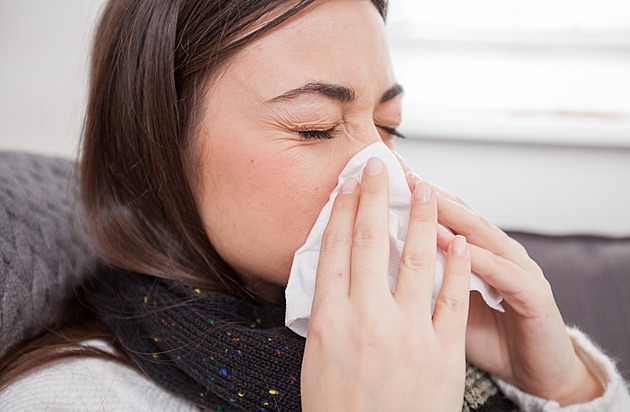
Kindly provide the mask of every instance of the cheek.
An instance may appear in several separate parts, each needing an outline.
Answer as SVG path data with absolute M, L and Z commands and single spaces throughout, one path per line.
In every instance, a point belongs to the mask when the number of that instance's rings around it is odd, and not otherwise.
M 284 147 L 272 144 L 257 145 L 250 141 L 241 143 L 248 150 L 235 150 L 233 143 L 231 150 L 223 150 L 218 141 L 213 146 L 213 155 L 204 169 L 204 190 L 206 194 L 202 214 L 211 240 L 219 253 L 233 268 L 242 273 L 262 278 L 277 284 L 286 285 L 294 252 L 303 244 L 322 207 L 326 202 L 337 181 L 336 167 L 330 167 L 329 160 L 319 159 L 318 151 L 305 147 Z
M 268 226 L 273 225 L 264 229 L 267 233 L 275 233 L 284 238 L 285 245 L 289 248 L 288 253 L 293 254 L 304 242 L 321 209 L 326 202 L 337 181 L 337 173 L 306 150 L 296 150 L 292 152 L 274 152 L 270 153 L 260 152 L 257 160 L 250 162 L 246 179 L 250 190 L 250 201 L 257 203 L 253 208 L 252 219 Z

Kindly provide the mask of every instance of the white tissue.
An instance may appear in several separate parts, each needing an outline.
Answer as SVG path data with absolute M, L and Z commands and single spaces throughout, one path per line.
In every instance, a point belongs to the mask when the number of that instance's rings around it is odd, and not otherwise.
M 286 310 L 285 325 L 298 334 L 306 338 L 310 316 L 320 249 L 323 233 L 328 223 L 333 203 L 343 183 L 347 178 L 352 177 L 360 180 L 365 165 L 370 158 L 376 157 L 382 160 L 387 167 L 389 178 L 389 208 L 390 259 L 388 280 L 391 290 L 395 290 L 398 271 L 408 226 L 411 201 L 411 195 L 404 172 L 397 159 L 388 147 L 380 141 L 367 147 L 352 157 L 339 176 L 338 183 L 316 221 L 305 243 L 295 254 L 286 291 Z M 501 304 L 502 298 L 495 289 L 479 278 L 476 274 L 472 273 L 470 289 L 479 291 L 487 304 L 496 310 L 503 311 Z M 446 253 L 438 248 L 436 263 L 436 270 L 432 303 L 433 308 L 442 284 Z

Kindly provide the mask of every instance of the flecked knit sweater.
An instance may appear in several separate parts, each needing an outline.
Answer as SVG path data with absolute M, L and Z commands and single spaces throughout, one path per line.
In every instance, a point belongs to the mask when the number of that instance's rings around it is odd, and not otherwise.
M 161 411 L 186 412 L 199 410 L 196 405 L 170 393 L 149 380 L 139 372 L 117 362 L 93 358 L 79 358 L 48 365 L 27 375 L 0 392 L 0 410 L 5 412 L 32 411 L 132 411 L 136 412 Z M 499 385 L 504 392 L 522 411 L 593 412 L 609 412 L 630 411 L 630 399 L 627 388 L 611 361 L 598 350 L 578 331 L 570 330 L 574 344 L 592 370 L 598 370 L 597 376 L 607 383 L 605 392 L 603 396 L 589 403 L 560 408 L 557 403 L 532 396 L 499 381 Z M 484 400 L 470 393 L 464 401 L 463 411 L 470 410 L 469 405 Z M 85 341 L 85 345 L 112 350 L 104 341 Z M 475 379 L 477 371 L 470 369 L 467 375 L 467 380 Z M 492 386 L 491 382 L 483 381 L 485 385 Z
M 301 409 L 299 391 L 299 376 L 304 340 L 282 326 L 283 312 L 279 307 L 262 308 L 228 297 L 153 278 L 130 275 L 117 284 L 115 278 L 110 278 L 114 283 L 103 289 L 99 306 L 100 315 L 139 367 L 151 380 L 138 371 L 111 360 L 88 358 L 71 359 L 48 365 L 27 375 L 0 392 L 0 411 L 40 410 L 137 411 L 161 410 L 186 411 L 199 409 L 234 411 L 296 411 Z M 606 389 L 603 396 L 589 403 L 562 408 L 557 403 L 532 396 L 473 367 L 467 369 L 463 411 L 470 411 L 630 411 L 630 398 L 627 387 L 612 362 L 577 330 L 569 330 L 577 353 Z M 101 341 L 89 341 L 84 344 L 111 350 L 110 346 Z

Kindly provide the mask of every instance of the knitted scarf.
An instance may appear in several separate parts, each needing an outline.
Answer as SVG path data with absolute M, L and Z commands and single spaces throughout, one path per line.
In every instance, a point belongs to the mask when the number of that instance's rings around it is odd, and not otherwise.
M 98 290 L 94 304 L 97 314 L 140 369 L 155 382 L 173 393 L 209 410 L 230 411 L 301 411 L 300 384 L 300 372 L 305 340 L 284 326 L 284 307 L 255 305 L 236 298 L 187 286 L 173 281 L 121 271 L 109 273 Z M 486 373 L 468 366 L 463 411 L 511 411 L 517 409 L 498 389 Z

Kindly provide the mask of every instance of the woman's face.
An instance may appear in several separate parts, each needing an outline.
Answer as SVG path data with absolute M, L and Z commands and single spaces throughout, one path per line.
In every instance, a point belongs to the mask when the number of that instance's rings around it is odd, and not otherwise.
M 382 18 L 370 1 L 340 0 L 317 2 L 282 25 L 248 45 L 216 77 L 208 93 L 202 130 L 199 137 L 200 175 L 197 202 L 208 234 L 218 253 L 248 282 L 263 280 L 281 286 L 286 286 L 294 253 L 305 241 L 318 215 L 336 184 L 339 173 L 351 157 L 366 146 L 381 139 L 392 149 L 395 137 L 379 126 L 393 129 L 400 123 L 400 87 L 396 84 L 391 67 Z

